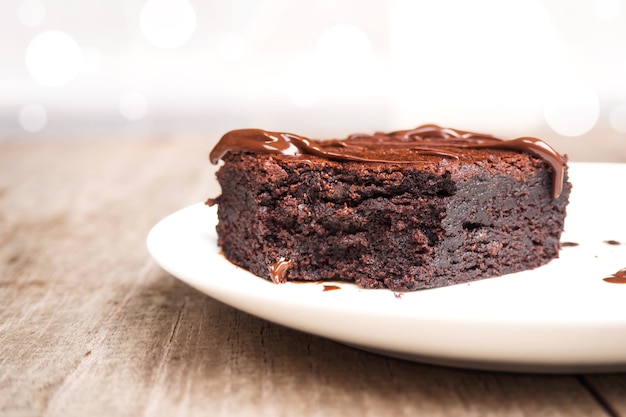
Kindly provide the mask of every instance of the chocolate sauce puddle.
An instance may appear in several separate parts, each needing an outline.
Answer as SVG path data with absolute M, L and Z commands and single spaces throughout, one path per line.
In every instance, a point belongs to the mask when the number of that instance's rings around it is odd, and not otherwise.
M 311 155 L 338 161 L 396 163 L 410 163 L 414 161 L 359 156 L 358 152 L 370 147 L 381 146 L 406 149 L 421 155 L 431 155 L 459 159 L 465 149 L 492 149 L 511 150 L 529 153 L 542 159 L 548 163 L 552 171 L 552 195 L 555 199 L 562 193 L 564 174 L 564 159 L 555 150 L 542 140 L 531 137 L 523 137 L 511 140 L 505 140 L 486 134 L 458 130 L 430 124 L 407 130 L 396 131 L 388 133 L 379 132 L 372 134 L 354 134 L 343 140 L 315 140 L 286 132 L 274 132 L 257 129 L 246 129 L 234 130 L 225 134 L 210 153 L 210 161 L 215 165 L 227 152 L 239 151 L 292 156 Z M 341 148 L 343 152 L 334 152 L 328 148 Z
M 626 268 L 623 268 L 611 276 L 603 279 L 605 282 L 619 284 L 626 284 Z

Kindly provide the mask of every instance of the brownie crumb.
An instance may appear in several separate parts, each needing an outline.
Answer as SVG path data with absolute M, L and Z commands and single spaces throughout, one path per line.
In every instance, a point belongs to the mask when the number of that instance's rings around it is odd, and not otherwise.
M 563 247 L 574 247 L 579 246 L 579 243 L 573 242 L 562 242 L 561 245 Z

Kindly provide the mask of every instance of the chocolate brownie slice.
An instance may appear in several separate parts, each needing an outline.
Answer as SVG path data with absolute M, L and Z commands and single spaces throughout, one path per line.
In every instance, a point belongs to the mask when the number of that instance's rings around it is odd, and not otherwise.
M 210 203 L 218 203 L 218 243 L 229 260 L 259 276 L 281 282 L 288 280 L 310 281 L 335 280 L 355 282 L 363 288 L 388 288 L 395 291 L 406 291 L 450 285 L 535 268 L 557 257 L 570 189 L 565 160 L 543 142 L 532 138 L 504 141 L 488 136 L 427 125 L 413 130 L 371 135 L 354 135 L 344 140 L 316 141 L 291 134 L 249 130 L 234 131 L 224 136 L 211 154 L 212 162 L 225 161 L 217 175 L 223 193 Z

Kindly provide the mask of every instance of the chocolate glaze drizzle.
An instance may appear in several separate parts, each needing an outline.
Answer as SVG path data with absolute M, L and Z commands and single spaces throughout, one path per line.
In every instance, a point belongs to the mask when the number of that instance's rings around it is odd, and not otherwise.
M 564 160 L 555 150 L 542 140 L 531 137 L 523 137 L 511 140 L 505 140 L 486 134 L 464 131 L 428 124 L 409 130 L 401 130 L 388 133 L 379 132 L 372 134 L 354 134 L 343 140 L 314 140 L 291 133 L 266 131 L 259 129 L 242 129 L 229 132 L 225 134 L 210 153 L 210 160 L 214 165 L 229 152 L 236 151 L 298 156 L 303 155 L 311 155 L 338 161 L 398 163 L 410 163 L 414 161 L 401 159 L 370 157 L 361 155 L 363 150 L 373 147 L 389 147 L 410 150 L 413 154 L 430 155 L 457 159 L 463 156 L 463 149 L 494 149 L 511 150 L 529 153 L 546 161 L 552 169 L 552 195 L 555 199 L 562 193 L 564 174 Z M 341 153 L 328 148 L 341 148 Z
M 268 267 L 270 277 L 273 282 L 277 284 L 284 283 L 286 282 L 286 273 L 288 269 L 292 266 L 293 262 L 292 260 L 287 260 L 283 258 L 279 258 L 276 262 Z

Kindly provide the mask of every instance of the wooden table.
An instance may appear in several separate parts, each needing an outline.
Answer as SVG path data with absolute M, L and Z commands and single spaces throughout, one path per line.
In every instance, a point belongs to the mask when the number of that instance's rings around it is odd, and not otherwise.
M 206 157 L 211 144 L 199 138 L 163 138 L 157 139 L 56 141 L 15 140 L 0 142 L 0 416 L 334 416 L 422 415 L 433 416 L 626 416 L 626 374 L 586 375 L 530 375 L 461 370 L 401 361 L 356 350 L 328 340 L 288 329 L 242 313 L 194 290 L 157 267 L 146 252 L 145 237 L 151 226 L 173 211 L 219 193 Z

